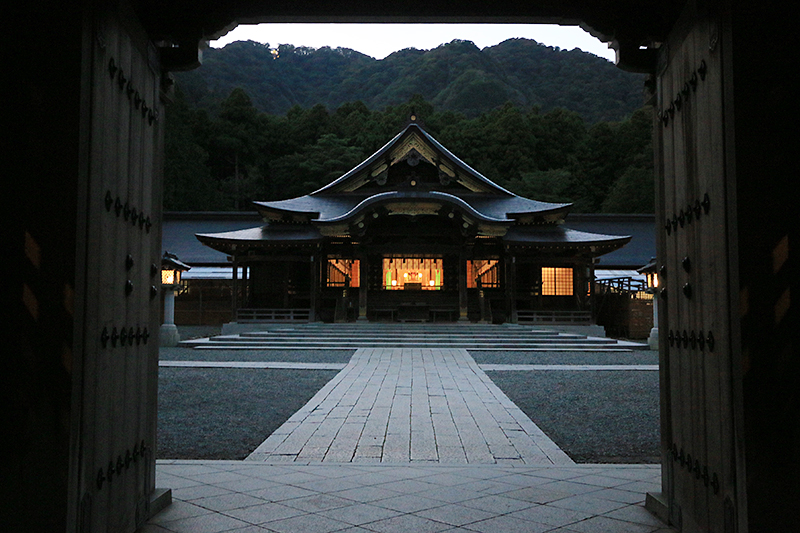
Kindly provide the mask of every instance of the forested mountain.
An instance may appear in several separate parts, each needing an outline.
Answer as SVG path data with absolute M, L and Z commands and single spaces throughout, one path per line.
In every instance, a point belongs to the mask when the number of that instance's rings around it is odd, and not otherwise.
M 215 114 L 189 105 L 178 89 L 166 115 L 165 209 L 172 210 L 252 210 L 251 201 L 284 199 L 307 194 L 331 182 L 372 154 L 402 129 L 413 112 L 429 132 L 464 161 L 495 182 L 520 195 L 543 201 L 574 203 L 574 212 L 652 213 L 654 208 L 653 160 L 651 140 L 652 110 L 641 108 L 622 121 L 602 122 L 588 125 L 577 112 L 556 108 L 544 114 L 538 108 L 524 109 L 509 102 L 473 118 L 451 111 L 439 111 L 420 95 L 377 112 L 369 109 L 362 101 L 344 103 L 331 112 L 321 103 L 305 109 L 296 104 L 284 116 L 259 112 L 245 90 L 236 87 L 217 107 Z
M 379 61 L 351 50 L 323 48 L 318 50 L 282 45 L 276 50 L 255 42 L 237 42 L 220 49 L 208 49 L 202 69 L 178 74 L 173 100 L 166 113 L 165 209 L 172 210 L 211 210 L 252 209 L 251 201 L 284 199 L 307 194 L 331 182 L 372 154 L 402 129 L 413 111 L 428 131 L 465 162 L 495 182 L 520 195 L 543 201 L 573 203 L 575 212 L 649 213 L 654 211 L 650 108 L 641 108 L 643 77 L 623 72 L 605 60 L 583 52 L 557 50 L 526 39 L 512 39 L 481 51 L 470 41 L 454 41 L 430 51 L 404 49 Z
M 203 68 L 176 74 L 177 83 L 189 104 L 215 112 L 222 100 L 238 87 L 243 88 L 258 111 L 281 116 L 297 105 L 307 109 L 319 103 L 332 111 L 347 102 L 361 101 L 371 110 L 378 110 L 407 101 L 414 95 L 420 95 L 438 110 L 460 112 L 470 119 L 509 102 L 523 108 L 537 107 L 545 112 L 555 108 L 563 108 L 577 113 L 588 123 L 623 120 L 641 105 L 643 76 L 622 71 L 604 59 L 578 50 L 568 51 L 545 46 L 528 39 L 510 39 L 495 46 L 480 49 L 471 42 L 456 40 L 429 51 L 410 49 L 398 51 L 380 61 L 350 49 L 309 48 L 280 45 L 276 53 L 267 45 L 249 41 L 232 43 L 221 49 L 205 49 Z

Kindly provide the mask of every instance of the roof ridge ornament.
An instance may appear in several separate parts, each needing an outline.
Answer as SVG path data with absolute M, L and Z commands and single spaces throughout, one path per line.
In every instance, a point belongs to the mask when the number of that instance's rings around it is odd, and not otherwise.
M 412 108 L 406 123 L 406 128 L 412 124 L 424 129 L 424 123 L 414 109 Z

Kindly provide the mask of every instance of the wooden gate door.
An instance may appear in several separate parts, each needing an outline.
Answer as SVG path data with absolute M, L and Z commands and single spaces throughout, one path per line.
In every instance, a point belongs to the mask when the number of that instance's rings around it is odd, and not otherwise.
M 160 157 L 163 115 L 160 99 L 160 72 L 156 52 L 121 12 L 91 13 L 84 29 L 84 55 L 91 56 L 84 78 L 82 157 L 84 191 L 79 208 L 85 215 L 79 222 L 78 263 L 86 266 L 76 274 L 77 295 L 85 295 L 76 306 L 76 376 L 73 404 L 73 463 L 71 467 L 70 521 L 81 532 L 131 532 L 147 518 L 154 486 L 155 464 L 155 436 L 160 288 L 160 232 L 161 200 Z
M 658 72 L 656 136 L 658 179 L 658 247 L 663 287 L 660 298 L 663 482 L 672 522 L 681 525 L 683 531 L 736 531 L 736 449 L 734 437 L 735 415 L 732 398 L 731 270 L 728 265 L 731 210 L 735 200 L 731 176 L 726 175 L 726 130 L 725 44 L 716 15 L 697 12 L 691 1 L 684 14 L 685 30 L 672 32 L 673 38 L 662 48 Z

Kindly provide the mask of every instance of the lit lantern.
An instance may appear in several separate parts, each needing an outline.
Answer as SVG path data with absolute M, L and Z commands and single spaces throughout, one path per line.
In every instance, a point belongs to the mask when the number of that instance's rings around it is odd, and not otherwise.
M 646 281 L 646 292 L 653 294 L 653 325 L 648 339 L 648 343 L 651 349 L 658 350 L 659 338 L 658 315 L 658 303 L 659 285 L 660 283 L 657 271 L 657 258 L 652 258 L 648 264 L 638 269 L 638 272 L 645 275 Z
M 648 293 L 654 294 L 658 291 L 659 283 L 658 274 L 656 270 L 657 264 L 656 258 L 652 258 L 648 264 L 637 270 L 640 274 L 645 274 L 646 284 L 646 289 Z
M 164 289 L 164 322 L 161 326 L 160 331 L 160 340 L 161 346 L 176 346 L 180 340 L 180 338 L 177 328 L 174 323 L 175 291 L 179 286 L 181 277 L 181 273 L 190 269 L 190 267 L 178 259 L 176 255 L 165 252 L 162 258 L 162 285 Z
M 161 267 L 161 272 L 162 284 L 165 288 L 174 287 L 180 284 L 181 273 L 192 268 L 178 259 L 177 256 L 168 252 L 165 252 L 162 258 Z

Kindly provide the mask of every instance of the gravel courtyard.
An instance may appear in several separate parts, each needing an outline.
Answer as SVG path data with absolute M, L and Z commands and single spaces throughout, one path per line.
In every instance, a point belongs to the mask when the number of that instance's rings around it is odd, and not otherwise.
M 158 459 L 243 459 L 337 374 L 338 370 L 253 368 L 193 368 L 161 367 L 159 377 Z M 495 384 L 576 463 L 652 463 L 658 461 L 659 439 L 658 372 L 637 370 L 613 371 L 535 370 L 486 371 Z M 619 352 L 493 352 L 473 351 L 469 354 L 480 364 L 573 365 L 657 365 L 657 353 L 649 351 Z M 185 348 L 161 348 L 161 361 L 230 361 L 347 364 L 354 350 L 193 350 Z

